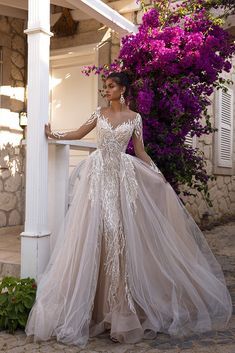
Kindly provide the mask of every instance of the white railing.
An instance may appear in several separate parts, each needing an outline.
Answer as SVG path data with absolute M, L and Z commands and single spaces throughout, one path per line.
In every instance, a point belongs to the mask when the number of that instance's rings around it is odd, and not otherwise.
M 63 140 L 49 140 L 49 152 L 48 175 L 48 211 L 49 227 L 52 233 L 52 234 L 56 234 L 65 215 L 68 208 L 68 204 L 69 168 L 70 150 L 88 151 L 90 155 L 96 148 L 96 143 L 89 142 L 80 140 L 79 141 Z M 50 243 L 54 243 L 54 239 L 50 239 L 53 241 Z

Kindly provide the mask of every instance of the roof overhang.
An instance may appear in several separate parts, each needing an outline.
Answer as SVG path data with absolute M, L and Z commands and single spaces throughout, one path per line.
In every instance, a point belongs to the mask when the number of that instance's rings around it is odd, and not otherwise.
M 125 13 L 127 11 L 133 11 L 137 10 L 137 5 L 135 1 L 121 0 L 109 3 L 109 6 L 100 0 L 50 0 L 51 4 L 53 4 L 65 7 L 75 11 L 80 11 L 81 15 L 85 13 L 88 17 L 93 18 L 102 23 L 113 30 L 117 32 L 122 36 L 129 33 L 136 33 L 139 28 L 126 18 L 119 13 L 118 11 Z M 27 19 L 28 0 L 0 0 L 0 13 L 6 16 L 10 16 L 18 18 Z M 126 11 L 119 11 L 126 8 Z
M 135 25 L 130 21 L 121 15 L 116 11 L 100 0 L 67 0 L 67 2 L 91 16 L 97 20 L 103 23 L 114 30 L 122 35 L 129 33 L 136 33 L 138 29 L 136 25 Z

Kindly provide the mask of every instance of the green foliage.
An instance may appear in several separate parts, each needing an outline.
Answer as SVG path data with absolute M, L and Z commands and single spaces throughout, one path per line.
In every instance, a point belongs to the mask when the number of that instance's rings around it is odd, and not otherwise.
M 36 294 L 36 290 L 37 286 L 35 280 L 31 278 L 24 278 L 22 279 L 9 276 L 4 278 L 0 282 L 0 330 L 6 330 L 12 333 L 18 328 L 25 328 L 28 316 L 31 309 L 35 300 Z
M 228 16 L 235 14 L 235 0 L 182 0 L 179 4 L 179 0 L 151 0 L 149 6 L 149 1 L 142 0 L 138 2 L 140 3 L 143 11 L 146 12 L 149 8 L 153 6 L 159 11 L 160 15 L 159 19 L 162 28 L 167 25 L 171 22 L 172 17 L 178 16 L 182 18 L 199 10 L 204 9 L 208 12 L 209 18 L 213 23 L 215 25 L 222 26 L 225 22 Z M 214 11 L 219 9 L 221 11 Z

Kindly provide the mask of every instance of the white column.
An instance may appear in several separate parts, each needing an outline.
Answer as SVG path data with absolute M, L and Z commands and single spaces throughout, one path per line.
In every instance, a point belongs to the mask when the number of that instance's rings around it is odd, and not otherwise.
M 28 17 L 28 28 L 25 32 L 28 36 L 28 105 L 27 109 L 28 113 L 27 141 L 26 150 L 26 199 L 25 228 L 23 233 L 21 233 L 21 277 L 29 276 L 38 279 L 38 275 L 43 272 L 48 261 L 50 249 L 49 246 L 49 239 L 50 233 L 48 227 L 48 144 L 44 132 L 44 125 L 48 120 L 49 108 L 49 48 L 51 32 L 50 31 L 50 0 L 29 0 Z
M 52 231 L 52 234 L 50 238 L 50 244 L 51 250 L 53 249 L 62 223 L 61 223 L 65 216 L 68 208 L 68 193 L 69 171 L 69 145 L 53 143 L 49 143 L 49 178 L 48 183 L 49 187 L 48 194 L 48 203 L 49 207 L 48 211 L 49 219 L 49 226 Z

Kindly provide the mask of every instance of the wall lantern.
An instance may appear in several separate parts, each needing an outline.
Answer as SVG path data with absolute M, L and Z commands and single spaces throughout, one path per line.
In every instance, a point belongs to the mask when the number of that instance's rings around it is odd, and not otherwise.
M 25 139 L 25 134 L 26 130 L 25 132 L 27 125 L 27 113 L 25 111 L 21 111 L 19 114 L 19 123 L 20 127 L 23 129 L 23 139 Z

